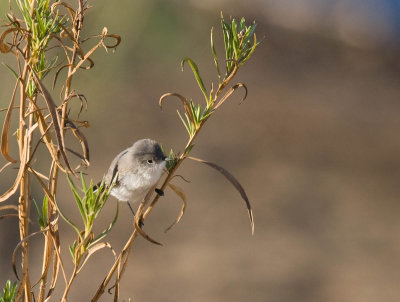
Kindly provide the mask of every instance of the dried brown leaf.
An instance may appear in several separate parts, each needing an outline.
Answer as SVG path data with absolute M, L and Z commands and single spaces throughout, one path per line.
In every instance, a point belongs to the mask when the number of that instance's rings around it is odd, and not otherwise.
M 62 6 L 66 8 L 70 16 L 70 19 L 74 19 L 75 13 L 74 9 L 67 3 L 65 2 L 56 2 L 51 5 L 51 12 L 54 14 L 58 14 L 61 18 L 63 15 L 58 12 L 59 11 L 55 12 L 55 8 L 58 6 Z
M 4 206 L 0 206 L 0 211 L 5 210 L 14 210 L 18 212 L 18 207 L 15 205 L 2 205 Z
M 52 206 L 56 207 L 56 203 L 53 196 L 50 191 L 49 189 L 43 181 L 38 173 L 32 167 L 28 167 L 29 171 L 36 177 L 42 187 L 42 188 L 52 204 Z
M 114 260 L 116 257 L 116 253 L 114 249 L 112 247 L 110 243 L 106 242 L 101 242 L 103 243 L 99 243 L 88 249 L 88 251 L 85 258 L 76 273 L 77 275 L 81 270 L 85 264 L 93 254 L 100 250 L 104 248 L 106 248 L 110 249 L 114 256 Z
M 59 68 L 56 72 L 54 77 L 53 82 L 52 88 L 54 89 L 55 86 L 59 75 L 60 73 L 64 68 L 74 66 L 71 64 L 67 64 L 65 65 L 64 65 L 60 67 Z
M 36 118 L 38 122 L 39 129 L 42 135 L 44 143 L 48 149 L 51 156 L 57 163 L 58 161 L 57 151 L 54 147 L 54 145 L 50 133 L 49 135 L 49 131 L 51 124 L 49 125 L 48 126 L 43 115 L 37 106 L 36 102 L 31 102 L 31 104 L 35 107 L 36 111 L 35 112 Z
M 12 164 L 12 162 L 8 162 L 0 169 L 0 173 L 8 166 Z
M 83 134 L 79 129 L 80 128 L 76 127 L 74 123 L 69 120 L 66 120 L 65 124 L 72 129 L 72 132 L 74 136 L 78 139 L 81 144 L 82 149 L 83 153 L 83 161 L 86 166 L 89 166 L 89 146 L 85 136 Z
M 20 280 L 17 273 L 16 264 L 15 262 L 18 249 L 21 247 L 24 242 L 28 240 L 34 236 L 48 231 L 48 227 L 45 228 L 41 230 L 30 234 L 19 242 L 14 249 L 12 256 L 11 263 L 12 261 L 12 268 L 17 279 Z
M 152 194 L 155 188 L 155 186 L 153 186 L 146 195 L 145 197 L 140 204 L 136 213 L 134 221 L 134 225 L 137 232 L 144 238 L 154 244 L 163 246 L 162 245 L 162 244 L 157 241 L 153 239 L 143 231 L 143 230 L 140 226 L 140 222 L 143 216 L 143 211 L 145 207 L 149 201 Z
M 168 183 L 168 185 L 181 199 L 183 203 L 182 204 L 181 210 L 175 222 L 168 227 L 164 232 L 166 233 L 167 232 L 173 227 L 180 222 L 180 221 L 184 214 L 186 208 L 187 202 L 186 197 L 182 190 L 178 187 L 170 183 Z
M 192 123 L 194 123 L 194 118 L 192 112 L 190 108 L 190 105 L 187 99 L 181 95 L 177 93 L 166 93 L 160 97 L 159 104 L 159 105 L 162 110 L 162 105 L 165 98 L 170 96 L 174 96 L 180 99 L 180 101 L 181 101 L 185 111 L 189 118 Z
M 242 198 L 245 202 L 247 207 L 252 233 L 253 235 L 254 233 L 254 220 L 252 211 L 250 203 L 248 198 L 243 187 L 242 186 L 233 175 L 223 168 L 216 164 L 197 158 L 188 156 L 190 157 L 186 157 L 193 160 L 199 162 L 203 163 L 215 169 L 225 176 L 228 181 L 233 185 L 240 194 Z
M 223 104 L 232 94 L 235 90 L 241 87 L 243 87 L 245 90 L 245 94 L 240 103 L 244 101 L 246 99 L 247 95 L 247 87 L 242 83 L 237 83 L 236 85 L 232 86 L 220 100 L 215 106 L 214 109 L 215 110 Z
M 60 266 L 62 271 L 65 283 L 68 284 L 67 279 L 60 253 L 61 247 L 60 249 L 59 235 L 58 230 L 52 230 L 52 228 L 50 232 L 51 234 L 55 251 L 55 256 L 53 259 L 53 271 L 51 284 L 47 295 L 45 301 L 46 302 L 50 301 L 51 295 L 53 294 L 56 284 Z
M 119 35 L 111 34 L 107 34 L 103 36 L 106 38 L 113 38 L 117 41 L 114 44 L 108 45 L 105 43 L 103 43 L 105 47 L 110 49 L 115 48 L 121 43 L 121 37 Z
M 10 188 L 4 193 L 0 196 L 0 202 L 5 201 L 17 191 L 19 184 L 25 171 L 26 165 L 25 166 L 26 156 L 26 148 L 24 148 L 22 158 L 22 160 L 19 167 L 18 174 L 11 188 Z
M 9 106 L 4 121 L 1 136 L 1 151 L 4 158 L 10 162 L 14 163 L 18 161 L 14 159 L 9 155 L 9 137 L 10 125 L 12 113 L 14 106 L 15 96 L 19 81 L 17 81 L 15 86 L 13 92 Z
M 17 32 L 21 30 L 20 28 L 16 28 L 12 27 L 14 28 L 9 28 L 4 31 L 0 37 L 0 52 L 4 53 L 8 53 L 8 52 L 12 51 L 12 47 L 10 47 L 5 43 L 5 39 L 7 36 L 9 34 L 17 31 Z
M 59 148 L 61 155 L 63 158 L 68 170 L 73 173 L 66 155 L 65 150 L 64 144 L 61 133 L 61 127 L 56 110 L 56 107 L 54 102 L 50 94 L 37 76 L 34 72 L 33 72 L 37 85 L 40 89 L 45 100 L 48 108 L 51 115 L 54 127 Z

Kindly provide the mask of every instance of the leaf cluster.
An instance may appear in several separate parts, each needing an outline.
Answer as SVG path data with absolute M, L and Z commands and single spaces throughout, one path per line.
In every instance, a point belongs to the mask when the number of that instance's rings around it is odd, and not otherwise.
M 193 140 L 197 133 L 201 128 L 204 123 L 215 111 L 220 106 L 227 100 L 236 89 L 242 87 L 246 92 L 244 100 L 247 94 L 247 89 L 244 84 L 238 83 L 230 88 L 221 98 L 221 93 L 235 75 L 238 69 L 249 59 L 260 42 L 257 42 L 255 31 L 257 24 L 246 25 L 246 20 L 242 17 L 239 23 L 233 18 L 226 22 L 221 12 L 221 26 L 224 39 L 226 72 L 224 77 L 221 76 L 219 64 L 213 36 L 213 27 L 211 30 L 211 50 L 218 77 L 218 87 L 214 92 L 214 86 L 211 82 L 211 89 L 208 91 L 200 74 L 197 64 L 191 58 L 184 58 L 181 62 L 181 69 L 184 70 L 185 63 L 189 64 L 198 85 L 203 94 L 206 103 L 204 107 L 200 103 L 196 104 L 192 99 L 188 100 L 180 94 L 174 93 L 170 93 L 164 94 L 160 99 L 159 104 L 161 108 L 163 101 L 168 96 L 177 96 L 181 101 L 185 111 L 184 116 L 178 111 L 179 116 L 189 136 L 190 140 Z M 187 147 L 191 146 L 190 142 Z
M 59 16 L 58 11 L 54 13 L 52 11 L 49 0 L 38 0 L 36 5 L 31 12 L 31 5 L 29 0 L 16 0 L 17 5 L 26 25 L 26 29 L 29 33 L 29 44 L 31 52 L 29 59 L 32 65 L 34 71 L 40 79 L 44 78 L 55 65 L 57 61 L 57 57 L 55 57 L 49 61 L 46 58 L 45 54 L 49 41 L 56 35 L 62 31 L 67 21 L 67 18 Z M 32 98 L 36 92 L 36 86 L 33 77 L 30 76 L 27 88 L 27 95 Z M 10 22 L 17 28 L 20 25 L 12 14 L 7 15 Z
M 99 235 L 94 236 L 92 231 L 95 220 L 104 206 L 112 189 L 113 185 L 106 186 L 104 180 L 96 187 L 91 181 L 89 187 L 87 184 L 81 172 L 81 181 L 82 187 L 81 194 L 76 186 L 69 176 L 67 176 L 70 188 L 73 193 L 75 201 L 80 213 L 84 227 L 81 232 L 76 224 L 69 219 L 58 209 L 60 214 L 67 223 L 71 225 L 76 232 L 78 237 L 70 247 L 70 252 L 75 264 L 78 264 L 82 256 L 92 247 L 98 243 L 109 233 L 116 222 L 118 217 L 118 202 L 114 218 L 107 228 L 102 231 Z
M 78 70 L 91 69 L 94 65 L 91 55 L 100 47 L 106 50 L 116 48 L 122 40 L 118 35 L 109 34 L 106 27 L 99 35 L 82 37 L 81 32 L 85 15 L 89 7 L 86 0 L 67 1 L 53 0 L 9 0 L 10 11 L 7 15 L 9 23 L 5 25 L 0 36 L 0 53 L 15 55 L 15 67 L 4 64 L 11 72 L 16 80 L 6 113 L 1 133 L 1 154 L 8 161 L 0 171 L 5 171 L 5 167 L 17 164 L 18 173 L 12 186 L 0 196 L 0 202 L 6 201 L 17 191 L 21 192 L 17 213 L 8 213 L 0 217 L 19 217 L 20 240 L 13 254 L 12 265 L 17 276 L 16 267 L 21 267 L 22 275 L 18 288 L 16 300 L 32 301 L 34 290 L 30 281 L 29 240 L 32 236 L 43 235 L 45 239 L 43 249 L 43 264 L 38 289 L 37 301 L 48 301 L 54 291 L 61 268 L 67 285 L 64 291 L 62 301 L 67 300 L 67 295 L 76 275 L 90 256 L 103 247 L 113 248 L 102 239 L 110 232 L 118 216 L 118 208 L 113 221 L 99 234 L 93 234 L 93 225 L 107 198 L 110 188 L 106 188 L 103 183 L 100 190 L 94 190 L 92 184 L 87 185 L 82 177 L 82 191 L 73 184 L 70 175 L 76 175 L 82 166 L 89 166 L 89 150 L 87 141 L 80 128 L 88 126 L 88 122 L 79 120 L 79 115 L 87 103 L 86 97 L 72 88 L 72 79 Z M 81 214 L 83 225 L 82 230 L 74 223 L 62 214 L 56 202 L 57 185 L 60 171 L 68 175 L 74 199 Z M 74 263 L 74 270 L 68 282 L 62 263 L 58 221 L 60 215 L 77 231 L 77 238 L 70 248 Z M 38 232 L 30 232 L 31 178 L 36 178 L 43 191 L 43 201 L 40 206 L 34 201 L 40 228 Z M 42 82 L 49 73 L 57 68 L 54 74 L 53 89 L 60 74 L 65 71 L 66 76 L 60 92 L 60 99 L 58 103 Z M 48 176 L 36 170 L 44 168 L 37 164 L 37 152 L 43 145 L 50 161 Z M 10 155 L 11 129 L 11 120 L 16 115 L 19 119 L 18 128 L 15 132 L 19 150 L 15 155 Z M 81 145 L 81 152 L 72 150 L 64 139 L 69 131 Z M 72 100 L 79 100 L 80 108 L 77 118 L 69 116 Z M 79 164 L 73 168 L 67 152 L 79 158 Z M 60 49 L 61 64 L 56 57 L 49 52 L 53 49 Z M 16 265 L 17 251 L 21 252 L 21 266 Z M 0 210 L 12 209 L 9 206 L 1 206 Z M 83 43 L 92 45 L 84 50 Z
M 0 292 L 0 302 L 14 302 L 16 297 L 17 283 L 18 282 L 14 282 L 12 286 L 11 284 L 11 281 L 9 279 L 6 283 L 6 285 L 3 290 L 3 291 L 2 295 Z

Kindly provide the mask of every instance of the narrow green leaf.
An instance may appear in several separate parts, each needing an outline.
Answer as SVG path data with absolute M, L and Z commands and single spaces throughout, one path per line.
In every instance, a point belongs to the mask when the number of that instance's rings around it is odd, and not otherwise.
M 243 45 L 245 46 L 249 40 L 253 35 L 254 32 L 256 28 L 256 24 L 253 24 L 253 25 L 249 27 L 245 34 L 245 37 L 243 41 Z
M 49 196 L 45 195 L 43 200 L 42 209 L 42 214 L 44 225 L 45 227 L 47 224 L 48 207 L 48 197 Z
M 188 126 L 187 124 L 186 126 L 186 123 L 180 113 L 178 109 L 177 112 L 179 116 L 187 131 L 190 137 L 191 134 Z
M 75 185 L 70 178 L 70 177 L 67 173 L 67 178 L 72 192 L 74 196 L 75 200 L 84 223 L 87 221 L 87 210 L 83 203 L 82 204 L 82 199 L 78 193 L 76 188 Z
M 77 226 L 70 220 L 64 215 L 60 209 L 56 203 L 57 209 L 61 217 L 75 230 L 77 234 L 80 238 L 82 241 L 82 238 L 79 230 Z
M 239 65 L 240 66 L 241 66 L 250 58 L 256 47 L 257 45 L 258 47 L 259 43 L 257 43 L 256 36 L 256 34 L 254 34 L 254 43 L 248 54 L 246 54 L 246 56 L 241 59 L 241 61 Z
M 230 72 L 230 68 L 231 62 L 230 63 L 231 57 L 231 49 L 230 36 L 231 34 L 230 25 L 229 25 L 225 22 L 221 12 L 221 25 L 223 33 L 225 49 L 226 69 L 226 75 L 228 76 Z
M 240 23 L 240 31 L 244 30 L 245 28 L 245 19 L 246 18 L 242 17 Z
M 233 41 L 232 45 L 235 57 L 234 55 L 234 58 L 236 60 L 238 60 L 240 55 L 239 42 L 237 28 L 237 24 L 235 20 L 236 19 L 232 19 L 232 28 L 231 26 L 232 32 Z
M 115 215 L 113 220 L 107 228 L 92 241 L 90 243 L 88 246 L 88 248 L 99 242 L 101 240 L 111 231 L 117 220 L 119 212 L 119 203 L 117 203 L 117 207 Z
M 193 124 L 186 113 L 185 114 L 185 115 L 187 122 L 188 125 L 190 130 L 189 134 L 191 138 L 194 134 L 194 131 L 195 129 Z
M 82 188 L 84 192 L 88 191 L 85 180 L 83 176 L 83 175 L 82 171 L 80 174 L 82 186 Z
M 196 144 L 191 144 L 187 149 L 185 153 L 187 156 L 189 154 L 195 145 Z
M 213 26 L 211 29 L 211 48 L 214 60 L 215 65 L 217 70 L 219 82 L 220 83 L 222 82 L 221 77 L 218 61 L 218 60 L 214 44 L 213 37 Z M 210 102 L 212 98 L 212 94 L 209 99 Z
M 197 82 L 207 102 L 208 99 L 206 89 L 203 82 L 201 77 L 199 73 L 199 70 L 197 66 L 194 61 L 189 58 L 184 58 L 181 63 L 181 68 L 183 72 L 184 68 L 184 63 L 187 62 L 190 66 L 195 76 Z
M 7 64 L 3 62 L 1 63 L 10 70 L 16 79 L 17 79 L 19 78 L 17 72 Z
M 38 222 L 41 229 L 42 229 L 46 226 L 44 226 L 43 216 L 39 208 L 35 199 L 32 199 L 34 203 L 38 216 Z M 1 299 L 0 301 L 1 302 Z

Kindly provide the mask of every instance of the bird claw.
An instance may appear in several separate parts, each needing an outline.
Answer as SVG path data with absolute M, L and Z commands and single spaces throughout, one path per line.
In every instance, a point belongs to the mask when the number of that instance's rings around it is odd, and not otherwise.
M 162 196 L 160 197 L 164 196 L 164 191 L 161 189 L 155 188 L 155 192 L 160 196 Z
M 144 219 L 140 218 L 138 224 L 140 228 L 141 230 L 144 224 L 143 220 Z

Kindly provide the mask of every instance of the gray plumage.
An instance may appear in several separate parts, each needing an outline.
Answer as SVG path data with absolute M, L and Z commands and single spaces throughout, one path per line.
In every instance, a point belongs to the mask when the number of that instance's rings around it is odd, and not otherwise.
M 118 154 L 113 160 L 105 177 L 105 181 L 106 185 L 110 185 L 114 178 L 116 177 L 114 186 L 111 192 L 112 195 L 121 201 L 129 201 L 134 202 L 142 200 L 150 189 L 157 183 L 161 176 L 166 164 L 166 158 L 160 146 L 156 141 L 149 139 L 143 139 L 134 143 L 132 146 Z

